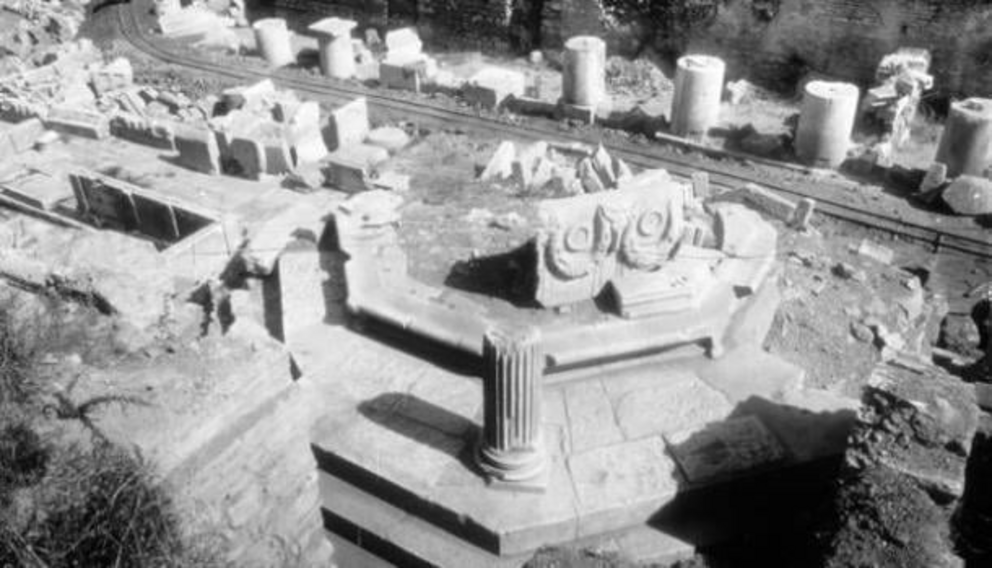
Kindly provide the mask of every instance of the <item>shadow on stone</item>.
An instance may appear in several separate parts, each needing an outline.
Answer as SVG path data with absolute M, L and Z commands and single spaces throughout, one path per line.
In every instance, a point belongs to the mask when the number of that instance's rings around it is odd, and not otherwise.
M 648 521 L 649 526 L 694 545 L 705 557 L 709 566 L 777 565 L 816 566 L 821 553 L 815 532 L 818 515 L 830 505 L 834 486 L 839 473 L 848 434 L 854 422 L 854 411 L 844 410 L 814 413 L 801 408 L 753 396 L 736 406 L 726 420 L 708 424 L 695 432 L 666 436 L 668 451 L 678 465 L 680 473 L 679 494 Z
M 381 394 L 358 405 L 359 412 L 368 419 L 416 442 L 452 456 L 471 471 L 478 473 L 472 455 L 472 448 L 480 433 L 480 428 L 472 421 L 439 406 L 407 393 L 390 392 Z
M 304 48 L 297 53 L 297 59 L 294 67 L 302 69 L 315 68 L 319 66 L 319 53 L 316 49 Z
M 347 322 L 351 329 L 373 340 L 416 357 L 431 361 L 439 367 L 449 372 L 473 378 L 481 376 L 481 359 L 466 352 L 457 350 L 429 337 L 413 334 L 408 330 L 379 319 L 349 312 Z
M 508 252 L 499 254 L 458 261 L 454 264 L 445 280 L 444 285 L 456 289 L 504 300 L 518 307 L 537 307 L 533 299 L 535 283 L 530 277 L 528 268 L 536 263 L 533 247 L 528 243 Z

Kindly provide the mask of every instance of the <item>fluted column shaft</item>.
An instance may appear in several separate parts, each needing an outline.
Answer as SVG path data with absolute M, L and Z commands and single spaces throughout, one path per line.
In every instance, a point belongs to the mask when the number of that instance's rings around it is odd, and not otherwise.
M 504 481 L 524 481 L 538 476 L 545 468 L 546 456 L 543 444 L 541 420 L 541 401 L 544 360 L 540 330 L 536 328 L 513 328 L 497 327 L 486 331 L 483 344 L 484 419 L 483 434 L 477 454 L 479 464 L 488 476 Z

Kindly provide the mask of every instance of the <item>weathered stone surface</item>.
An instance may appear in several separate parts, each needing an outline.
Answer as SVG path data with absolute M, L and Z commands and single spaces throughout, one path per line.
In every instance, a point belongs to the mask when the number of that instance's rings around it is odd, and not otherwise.
M 95 139 L 102 139 L 109 136 L 109 119 L 100 112 L 69 106 L 60 106 L 51 109 L 45 120 L 46 128 L 63 133 Z
M 364 142 L 369 133 L 370 127 L 369 123 L 367 103 L 365 97 L 360 97 L 332 111 L 329 118 L 328 128 L 325 138 L 328 150 L 333 151 Z
M 0 96 L 0 120 L 7 122 L 17 123 L 30 118 L 40 118 L 44 119 L 48 112 L 48 108 L 44 105 L 34 103 L 8 96 Z
M 944 202 L 948 204 L 955 213 L 968 216 L 992 214 L 992 180 L 968 175 L 962 175 L 953 181 L 944 191 L 942 195 Z
M 599 447 L 611 445 L 623 441 L 624 437 L 617 424 L 611 403 L 600 381 L 592 380 L 564 387 L 564 399 L 568 420 L 569 438 L 572 443 L 572 451 L 577 453 Z
M 895 254 L 893 250 L 864 238 L 857 249 L 857 253 L 861 256 L 874 260 L 882 264 L 889 265 L 893 262 Z
M 772 217 L 785 222 L 790 222 L 795 212 L 796 206 L 793 202 L 755 184 L 747 184 L 741 190 L 745 201 L 754 208 L 766 213 Z
M 416 61 L 399 64 L 384 61 L 379 63 L 379 80 L 382 85 L 387 88 L 420 92 L 427 79 L 427 62 L 417 60 Z
M 660 183 L 656 173 L 646 172 L 618 192 L 603 193 L 542 202 L 539 206 L 545 225 L 536 238 L 538 286 L 535 298 L 546 307 L 569 304 L 596 296 L 609 280 L 640 271 L 656 269 L 664 265 L 675 244 L 682 238 L 684 193 L 680 184 L 674 182 Z
M 679 483 L 677 467 L 665 451 L 664 443 L 658 435 L 644 439 L 595 449 L 582 453 L 574 454 L 567 459 L 571 471 L 580 511 L 587 512 L 622 508 L 634 502 L 665 499 L 677 491 Z
M 617 421 L 627 439 L 637 439 L 651 434 L 662 433 L 668 435 L 690 430 L 695 431 L 707 423 L 722 420 L 730 414 L 732 408 L 726 397 L 694 376 L 686 375 L 674 380 L 659 375 L 654 386 L 628 392 L 617 399 L 615 412 Z M 664 401 L 665 412 L 659 412 L 660 401 Z
M 585 157 L 579 164 L 577 172 L 583 188 L 586 193 L 593 194 L 604 192 L 607 188 L 596 171 L 591 159 Z
M 694 198 L 704 200 L 709 198 L 712 191 L 710 185 L 709 173 L 705 172 L 693 172 L 691 179 Z
M 174 140 L 176 149 L 179 153 L 179 162 L 186 167 L 204 173 L 214 175 L 220 173 L 220 152 L 214 132 L 204 128 L 185 126 L 177 126 Z
M 231 171 L 229 172 L 251 179 L 258 179 L 267 172 L 266 152 L 265 147 L 254 138 L 235 138 L 229 142 L 226 164 L 230 163 Z
M 387 32 L 385 36 L 385 43 L 387 51 L 386 57 L 389 62 L 398 64 L 419 59 L 422 55 L 422 42 L 414 28 L 402 28 Z
M 235 87 L 224 90 L 221 95 L 221 99 L 225 106 L 229 111 L 244 108 L 251 110 L 266 105 L 266 100 L 270 100 L 276 97 L 276 88 L 270 79 L 265 79 L 254 84 Z
M 288 114 L 289 118 L 286 122 L 286 137 L 294 158 L 294 165 L 317 162 L 327 154 L 327 149 L 320 129 L 320 114 L 319 105 L 313 101 L 308 101 L 294 106 L 293 110 Z
M 281 175 L 289 173 L 294 169 L 293 155 L 289 146 L 282 136 L 271 136 L 264 139 L 263 144 L 266 158 L 265 160 L 266 168 L 265 173 L 272 175 Z
M 332 154 L 326 161 L 325 178 L 327 184 L 336 189 L 350 193 L 361 192 L 370 189 L 369 166 L 364 162 L 349 156 Z
M 502 141 L 478 177 L 482 181 L 487 181 L 495 179 L 505 179 L 511 176 L 513 172 L 513 162 L 516 155 L 516 147 L 514 143 L 510 141 Z
M 60 202 L 72 196 L 72 190 L 70 185 L 64 177 L 57 177 L 36 172 L 23 177 L 19 177 L 10 181 L 0 182 L 0 193 L 35 208 L 46 210 L 51 210 Z
M 710 483 L 746 472 L 775 465 L 787 457 L 786 451 L 756 416 L 743 416 L 713 423 L 705 427 L 674 433 L 665 437 L 669 450 L 690 482 L 695 484 Z
M 6 144 L 9 153 L 4 155 L 4 157 L 26 151 L 34 146 L 35 142 L 42 134 L 45 130 L 44 125 L 40 119 L 32 118 L 20 122 L 15 125 L 0 132 L 0 137 L 6 139 Z
M 806 230 L 810 228 L 813 215 L 815 211 L 816 201 L 810 198 L 804 197 L 798 202 L 791 221 L 791 226 L 798 230 Z
M 139 144 L 170 150 L 175 150 L 174 140 L 175 136 L 173 123 L 161 120 L 145 118 L 139 115 L 127 113 L 119 113 L 110 121 L 110 132 L 115 136 Z
M 757 213 L 738 205 L 722 204 L 716 210 L 716 223 L 714 228 L 719 248 L 729 255 L 742 258 L 746 258 L 753 253 L 762 252 L 767 235 L 763 229 L 768 226 Z M 771 251 L 774 252 L 774 244 Z

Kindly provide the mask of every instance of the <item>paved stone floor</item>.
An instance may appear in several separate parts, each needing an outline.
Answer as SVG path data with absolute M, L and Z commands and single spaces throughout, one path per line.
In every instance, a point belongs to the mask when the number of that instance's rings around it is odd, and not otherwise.
M 318 321 L 290 330 L 287 339 L 295 360 L 321 411 L 312 439 L 320 463 L 325 506 L 342 508 L 341 491 L 357 491 L 368 500 L 366 511 L 375 500 L 400 502 L 407 529 L 385 528 L 380 537 L 428 558 L 430 554 L 413 535 L 423 518 L 466 542 L 491 565 L 500 565 L 494 552 L 506 557 L 525 554 L 542 545 L 568 542 L 641 525 L 678 494 L 738 476 L 801 463 L 840 453 L 857 401 L 803 388 L 803 371 L 745 342 L 715 361 L 698 358 L 662 362 L 651 360 L 592 378 L 560 381 L 545 389 L 543 417 L 551 464 L 545 493 L 511 492 L 487 484 L 472 463 L 471 452 L 481 428 L 482 391 L 479 379 L 468 372 L 445 368 L 408 351 L 343 327 Z M 356 512 L 351 521 L 368 532 L 376 533 L 370 512 Z M 672 553 L 672 540 L 657 536 Z M 656 541 L 653 555 L 661 554 Z

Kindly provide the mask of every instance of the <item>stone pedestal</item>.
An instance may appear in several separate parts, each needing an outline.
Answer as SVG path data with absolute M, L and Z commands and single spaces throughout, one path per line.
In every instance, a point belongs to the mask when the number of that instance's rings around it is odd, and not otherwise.
M 606 95 L 605 84 L 606 45 L 602 39 L 592 36 L 579 36 L 569 39 L 565 44 L 565 52 L 563 73 L 562 96 L 565 104 L 588 107 L 595 107 L 603 101 Z
M 358 24 L 354 21 L 331 17 L 318 21 L 307 28 L 318 38 L 319 44 L 318 50 L 321 71 L 325 76 L 343 79 L 354 77 L 356 71 L 355 56 L 351 35 L 353 30 Z
M 836 168 L 845 160 L 850 144 L 850 139 L 858 107 L 859 91 L 855 85 L 847 83 L 820 81 L 811 81 L 806 86 L 795 142 L 796 152 L 801 161 L 816 167 Z
M 544 361 L 540 329 L 534 328 L 493 327 L 486 332 L 483 339 L 484 423 L 482 436 L 476 455 L 478 464 L 491 480 L 511 484 L 534 485 L 546 470 L 547 458 L 543 443 L 541 417 L 541 402 Z
M 719 58 L 703 55 L 686 55 L 678 60 L 671 114 L 672 131 L 678 136 L 701 136 L 718 123 L 725 70 L 725 63 Z
M 281 67 L 294 63 L 296 59 L 292 49 L 289 32 L 285 20 L 277 18 L 266 18 L 257 21 L 253 24 L 253 28 L 258 51 L 271 67 Z
M 963 101 L 953 103 L 937 151 L 935 161 L 947 165 L 947 176 L 952 178 L 962 174 L 979 176 L 983 175 L 990 162 L 990 150 L 992 150 L 992 99 L 970 98 Z

